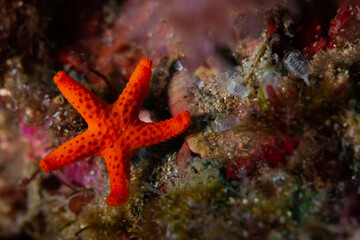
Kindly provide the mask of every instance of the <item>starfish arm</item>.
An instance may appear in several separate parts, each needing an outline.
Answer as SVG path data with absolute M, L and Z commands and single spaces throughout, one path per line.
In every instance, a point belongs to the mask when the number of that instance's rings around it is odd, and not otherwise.
M 71 77 L 64 72 L 60 70 L 54 77 L 54 81 L 57 85 L 59 89 L 64 96 L 71 104 L 82 116 L 88 124 L 95 123 L 102 121 L 107 112 L 107 109 L 110 109 L 110 105 L 103 101 Z
M 98 142 L 96 133 L 88 130 L 66 142 L 40 160 L 39 165 L 43 172 L 47 172 L 51 171 L 56 170 L 77 161 L 94 155 L 98 155 L 102 145 Z
M 147 95 L 148 91 L 149 84 L 151 76 L 151 69 L 152 63 L 147 59 L 142 59 L 131 76 L 127 84 L 122 93 L 114 104 L 112 110 L 113 114 L 121 116 L 121 123 L 127 124 L 133 120 L 137 119 L 139 112 L 143 102 Z
M 130 164 L 131 153 L 129 152 L 127 148 L 123 147 L 124 143 L 119 145 L 116 145 L 111 148 L 107 148 L 102 152 L 102 156 L 103 156 L 106 162 L 107 167 L 109 174 L 111 189 L 110 194 L 106 201 L 109 206 L 119 206 L 126 202 L 128 198 L 129 194 Z
M 186 130 L 189 126 L 191 121 L 190 119 L 190 115 L 189 111 L 184 111 L 172 118 L 167 120 L 155 123 L 142 123 L 138 128 L 138 134 L 136 134 L 129 136 L 132 147 L 133 150 L 138 148 L 155 144 L 165 141 L 174 137 L 180 134 Z

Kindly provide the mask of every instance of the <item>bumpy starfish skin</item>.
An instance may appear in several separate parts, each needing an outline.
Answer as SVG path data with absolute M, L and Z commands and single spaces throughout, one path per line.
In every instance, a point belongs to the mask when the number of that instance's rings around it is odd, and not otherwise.
M 86 88 L 70 77 L 63 72 L 59 72 L 54 76 L 54 80 L 58 87 L 65 97 L 82 116 L 88 124 L 88 128 L 85 132 L 66 142 L 50 153 L 41 160 L 39 164 L 40 168 L 45 172 L 53 171 L 90 156 L 99 155 L 104 156 L 109 174 L 111 187 L 111 192 L 106 201 L 109 206 L 118 206 L 123 204 L 128 198 L 129 193 L 130 161 L 133 151 L 138 148 L 151 145 L 165 141 L 181 133 L 187 129 L 190 124 L 190 115 L 188 111 L 184 111 L 169 120 L 155 123 L 145 123 L 138 119 L 140 108 L 147 94 L 151 73 L 151 62 L 147 59 L 143 59 L 139 63 L 122 93 L 114 104 L 107 104 L 92 93 Z

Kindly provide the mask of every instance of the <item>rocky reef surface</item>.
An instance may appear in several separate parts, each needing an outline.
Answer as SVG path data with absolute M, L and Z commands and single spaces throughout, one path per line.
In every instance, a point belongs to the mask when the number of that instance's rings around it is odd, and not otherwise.
M 0 0 L 0 239 L 314 239 L 360 239 L 360 1 L 250 1 L 216 0 L 170 1 L 159 0 L 121 1 L 117 0 L 95 1 L 40 0 L 14 1 Z M 38 161 L 56 147 L 87 129 L 87 124 L 61 94 L 52 80 L 55 71 L 65 71 L 106 102 L 113 103 L 122 91 L 136 65 L 144 57 L 151 59 L 153 64 L 149 93 L 138 117 L 147 122 L 155 122 L 170 118 L 183 110 L 190 110 L 192 122 L 189 129 L 180 136 L 163 143 L 139 149 L 132 157 L 130 197 L 122 207 L 110 207 L 104 202 L 110 191 L 108 174 L 104 160 L 96 156 L 47 174 L 39 173 Z

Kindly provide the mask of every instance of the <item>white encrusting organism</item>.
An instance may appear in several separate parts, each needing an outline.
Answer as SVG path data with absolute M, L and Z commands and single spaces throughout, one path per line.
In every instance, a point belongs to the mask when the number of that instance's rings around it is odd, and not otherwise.
M 278 82 L 281 77 L 280 73 L 274 70 L 268 70 L 264 72 L 261 78 L 261 80 L 260 85 L 263 91 L 264 95 L 267 100 L 268 97 L 267 90 L 266 90 L 268 86 L 272 86 L 273 89 L 276 90 L 278 85 Z
M 173 65 L 173 67 L 176 69 L 174 70 L 180 71 L 184 68 L 183 67 L 180 60 L 177 60 Z
M 216 117 L 216 119 L 214 121 L 214 127 L 216 132 L 222 132 L 230 129 L 238 125 L 240 122 L 239 118 L 233 115 L 225 115 L 227 116 L 222 116 Z
M 228 85 L 227 89 L 230 93 L 231 94 L 240 98 L 244 98 L 248 96 L 250 92 L 250 90 L 243 84 L 239 82 L 234 78 L 232 78 L 229 85 Z
M 310 82 L 308 78 L 310 72 L 308 64 L 302 57 L 300 53 L 301 52 L 295 51 L 289 53 L 286 57 L 284 61 L 284 65 L 288 71 L 292 72 L 295 75 L 300 78 L 302 78 L 305 82 L 307 86 L 310 86 Z
M 277 88 L 278 82 L 281 77 L 280 73 L 274 70 L 268 70 L 263 73 L 262 78 L 260 84 L 263 88 L 264 87 L 271 85 L 275 89 Z

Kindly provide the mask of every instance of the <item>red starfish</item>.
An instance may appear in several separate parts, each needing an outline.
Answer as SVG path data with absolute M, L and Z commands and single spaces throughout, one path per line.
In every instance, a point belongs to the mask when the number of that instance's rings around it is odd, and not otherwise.
M 151 62 L 147 59 L 143 59 L 139 63 L 122 93 L 114 104 L 107 104 L 69 76 L 62 72 L 58 72 L 54 77 L 54 81 L 65 97 L 83 117 L 88 124 L 88 128 L 85 132 L 66 142 L 42 159 L 39 164 L 42 171 L 47 172 L 58 169 L 82 159 L 90 156 L 99 155 L 103 156 L 106 162 L 109 173 L 111 188 L 111 192 L 106 202 L 111 206 L 118 206 L 122 204 L 127 200 L 129 193 L 130 161 L 132 153 L 135 149 L 165 141 L 181 133 L 187 129 L 190 123 L 189 111 L 184 111 L 170 119 L 165 121 L 154 123 L 145 123 L 138 119 L 140 108 L 147 94 L 151 73 Z

